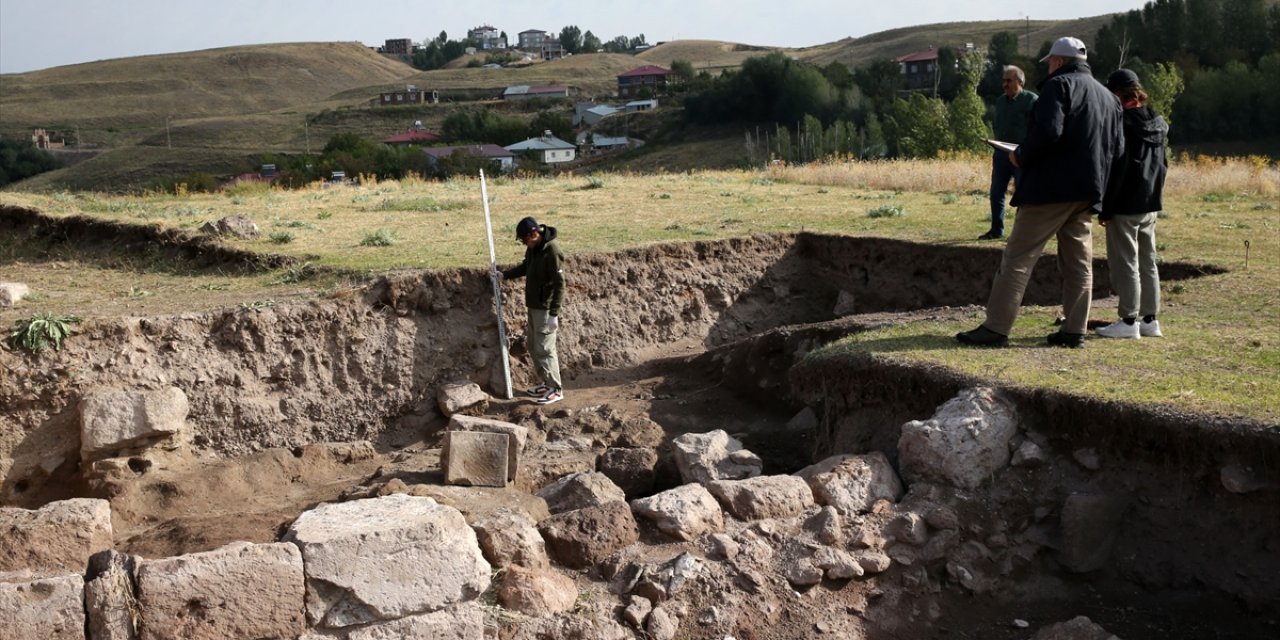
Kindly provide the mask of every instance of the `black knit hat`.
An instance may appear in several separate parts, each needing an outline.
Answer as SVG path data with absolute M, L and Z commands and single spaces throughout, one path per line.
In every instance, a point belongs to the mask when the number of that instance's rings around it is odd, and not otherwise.
M 525 217 L 519 221 L 516 227 L 516 234 L 518 239 L 524 239 L 539 229 L 539 225 L 533 217 Z
M 1106 87 L 1113 92 L 1126 87 L 1133 86 L 1140 86 L 1140 82 L 1136 73 L 1130 70 L 1121 68 L 1110 74 L 1106 83 Z

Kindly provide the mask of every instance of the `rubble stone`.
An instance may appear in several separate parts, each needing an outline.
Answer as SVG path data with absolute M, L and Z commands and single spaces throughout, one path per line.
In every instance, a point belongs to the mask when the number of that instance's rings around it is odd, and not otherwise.
M 896 502 L 904 495 L 904 487 L 884 454 L 877 451 L 863 455 L 839 456 L 839 460 L 824 471 L 819 466 L 807 479 L 818 504 L 833 506 L 846 516 L 870 512 L 876 501 L 882 499 Z
M 20 301 L 30 294 L 30 289 L 25 283 L 7 282 L 0 282 L 0 308 L 6 308 L 15 306 Z
M 84 573 L 93 554 L 113 548 L 110 502 L 99 499 L 76 498 L 49 503 L 37 510 L 0 507 L 0 572 L 22 570 Z
M 484 613 L 475 603 L 466 603 L 430 613 L 414 615 L 353 630 L 347 637 L 347 640 L 402 640 L 420 638 L 434 640 L 476 640 L 484 637 Z
M 137 640 L 141 609 L 136 597 L 136 584 L 134 578 L 136 571 L 136 558 L 109 550 L 94 555 L 89 562 L 88 580 L 85 584 L 85 605 L 87 620 L 88 637 L 94 640 Z
M 1016 415 L 1012 405 L 993 389 L 985 386 L 965 390 L 939 407 L 933 418 L 925 421 L 913 421 L 903 424 L 898 444 L 900 465 L 904 476 L 909 482 L 935 481 L 966 489 L 974 489 L 1010 461 L 1009 442 L 1017 431 Z
M 489 395 L 482 390 L 479 385 L 473 382 L 446 384 L 440 387 L 437 393 L 437 404 L 440 410 L 447 418 L 461 411 L 475 407 L 484 408 L 490 399 Z
M 731 437 L 723 429 L 701 434 L 692 433 L 683 435 L 673 440 L 675 459 L 680 474 L 684 483 L 695 482 L 705 484 L 714 480 L 751 478 L 759 475 L 763 467 L 763 461 L 753 453 L 745 449 L 740 441 Z
M 551 513 L 555 514 L 617 501 L 625 501 L 625 495 L 621 489 L 602 473 L 594 472 L 580 472 L 566 475 L 537 491 L 535 495 L 544 499 Z
M 504 607 L 530 616 L 541 617 L 565 612 L 571 610 L 577 601 L 578 590 L 572 578 L 550 568 L 531 569 L 518 566 L 512 566 L 507 569 L 497 597 Z
M 237 237 L 249 239 L 258 237 L 260 233 L 258 225 L 250 218 L 240 215 L 232 215 L 207 223 L 200 227 L 200 231 L 206 233 L 214 235 L 232 235 Z
M 840 515 L 836 508 L 831 506 L 824 506 L 818 512 L 806 520 L 804 526 L 806 530 L 812 532 L 818 541 L 827 545 L 835 545 L 843 541 Z
M 486 559 L 494 566 L 503 568 L 515 565 L 531 568 L 540 568 L 549 566 L 549 560 L 545 548 L 545 543 L 536 528 L 534 520 L 523 513 L 513 509 L 501 508 L 477 519 L 471 526 L 477 535 L 478 542 Z
M 755 477 L 744 480 L 722 480 L 709 482 L 707 489 L 720 501 L 722 506 L 734 516 L 742 520 L 753 520 L 769 518 L 784 518 L 798 515 L 813 505 L 813 493 L 803 479 L 789 475 Z
M 717 532 L 722 530 L 724 526 L 723 513 L 719 503 L 702 484 L 687 484 L 652 496 L 631 501 L 631 507 L 636 514 L 653 521 L 662 532 L 680 540 L 692 540 L 706 532 Z
M 64 575 L 45 575 L 20 572 L 0 573 L 0 640 L 81 640 L 85 637 L 84 580 L 80 574 Z
M 81 431 L 81 458 L 86 461 L 103 458 L 122 449 L 147 445 L 165 439 L 181 440 L 189 409 L 187 395 L 175 386 L 157 390 L 133 390 L 98 389 L 83 395 L 79 404 Z
M 1033 636 L 1031 640 L 1118 640 L 1118 638 L 1084 616 L 1078 616 L 1070 621 L 1059 623 L 1042 628 Z
M 541 522 L 538 527 L 546 543 L 549 555 L 564 566 L 580 569 L 595 565 L 616 551 L 637 541 L 640 535 L 630 508 L 625 502 L 611 502 L 605 504 L 554 515 Z
M 597 461 L 597 471 L 604 474 L 620 488 L 629 499 L 645 496 L 652 493 L 655 483 L 658 454 L 653 448 L 634 448 L 614 447 L 606 450 Z

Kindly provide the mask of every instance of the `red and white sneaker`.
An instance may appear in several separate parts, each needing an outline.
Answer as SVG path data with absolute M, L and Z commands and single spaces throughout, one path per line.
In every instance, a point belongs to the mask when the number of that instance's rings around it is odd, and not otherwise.
M 546 395 L 552 388 L 544 384 L 540 384 L 525 391 L 526 395 L 536 398 L 540 398 Z
M 540 398 L 536 400 L 536 403 L 542 405 L 546 405 L 561 401 L 563 398 L 563 393 L 561 389 L 550 389 L 547 393 Z

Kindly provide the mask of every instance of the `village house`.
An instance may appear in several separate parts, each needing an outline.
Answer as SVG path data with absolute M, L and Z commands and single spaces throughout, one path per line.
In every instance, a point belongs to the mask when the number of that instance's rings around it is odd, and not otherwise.
M 569 94 L 568 87 L 556 85 L 515 85 L 506 88 L 502 95 L 502 100 L 511 101 L 527 100 L 537 98 L 566 98 Z
M 411 39 L 405 38 L 399 38 L 395 39 L 386 39 L 383 46 L 378 52 L 389 55 L 398 55 L 405 56 L 413 54 L 413 44 Z
M 548 37 L 547 32 L 542 30 L 527 30 L 518 33 L 518 42 L 520 50 L 531 51 L 540 51 L 544 42 Z
M 397 106 L 415 104 L 434 104 L 439 102 L 438 91 L 418 89 L 415 85 L 407 85 L 405 89 L 380 93 L 377 104 L 381 106 Z
M 507 43 L 506 39 L 499 30 L 490 25 L 484 25 L 471 29 L 468 33 L 469 38 L 482 50 L 503 49 L 507 48 Z
M 939 51 L 936 46 L 895 58 L 899 65 L 903 88 L 910 91 L 934 88 L 940 77 L 940 70 L 938 66 Z M 973 44 L 966 44 L 965 48 L 953 48 L 957 58 L 973 50 Z
M 506 146 L 505 150 L 516 153 L 532 152 L 542 164 L 548 165 L 569 162 L 576 158 L 576 146 L 555 136 L 549 130 L 544 132 L 542 136 Z
M 650 96 L 666 90 L 668 76 L 673 73 L 668 69 L 652 65 L 647 65 L 629 71 L 617 76 L 618 88 L 618 96 L 625 98 L 640 97 L 641 92 L 647 90 Z
M 423 150 L 433 168 L 438 166 L 440 161 L 451 156 L 455 153 L 464 153 L 487 159 L 502 172 L 510 172 L 514 167 L 514 154 L 510 151 L 494 144 L 429 147 Z

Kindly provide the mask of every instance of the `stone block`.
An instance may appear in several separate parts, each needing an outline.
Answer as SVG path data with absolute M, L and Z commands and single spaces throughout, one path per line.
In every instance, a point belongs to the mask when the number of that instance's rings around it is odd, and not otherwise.
M 786 475 L 756 477 L 743 480 L 722 480 L 709 483 L 707 488 L 732 515 L 742 520 L 792 517 L 800 514 L 814 504 L 813 494 L 806 482 L 797 476 Z
M 353 631 L 347 636 L 347 640 L 406 640 L 411 639 L 434 640 L 480 640 L 485 638 L 484 617 L 482 610 L 476 604 L 463 604 L 427 614 L 414 615 L 383 623 L 370 625 Z
M 447 485 L 506 487 L 508 481 L 510 436 L 499 433 L 448 431 L 445 436 L 441 459 Z
M 36 510 L 16 508 L 0 508 L 0 550 L 0 572 L 27 570 L 85 573 L 91 555 L 114 547 L 110 505 L 106 500 L 81 498 L 52 502 Z
M 122 449 L 149 445 L 156 441 L 173 438 L 184 432 L 189 406 L 186 394 L 175 386 L 157 390 L 123 390 L 99 389 L 87 393 L 79 403 L 81 430 L 81 458 L 87 461 L 103 458 Z
M 453 415 L 450 420 L 447 431 L 485 432 L 507 434 L 510 438 L 508 452 L 508 482 L 515 482 L 523 452 L 528 443 L 528 429 L 513 423 L 498 420 L 462 415 Z
M 437 404 L 440 410 L 447 418 L 459 412 L 474 407 L 482 407 L 486 405 L 490 398 L 476 383 L 469 382 L 465 383 L 456 383 L 443 385 L 437 392 Z
M 34 574 L 28 571 L 0 573 L 0 640 L 81 640 L 85 639 L 84 582 L 81 574 L 62 575 Z

